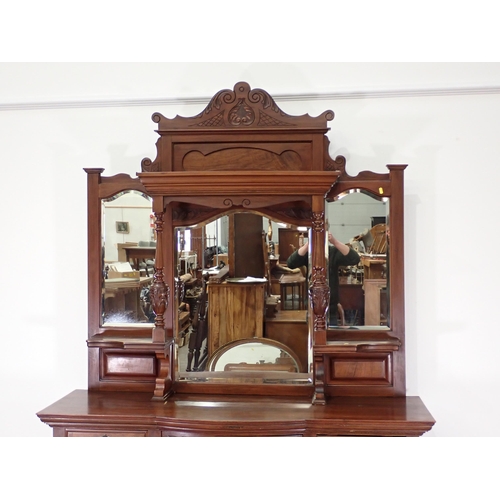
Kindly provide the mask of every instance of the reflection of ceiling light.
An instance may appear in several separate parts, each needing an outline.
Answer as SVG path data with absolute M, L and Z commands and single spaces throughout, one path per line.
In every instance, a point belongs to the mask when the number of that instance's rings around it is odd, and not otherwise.
M 307 227 L 300 226 L 296 228 L 298 229 L 296 230 L 301 231 L 307 231 Z
M 283 227 L 287 227 L 287 225 L 288 224 L 279 222 L 276 224 Z

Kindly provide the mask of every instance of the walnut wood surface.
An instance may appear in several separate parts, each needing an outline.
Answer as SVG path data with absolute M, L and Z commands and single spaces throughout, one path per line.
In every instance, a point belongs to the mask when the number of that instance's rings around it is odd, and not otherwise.
M 421 435 L 435 423 L 418 397 L 406 397 L 404 286 L 404 165 L 387 165 L 389 173 L 362 172 L 353 177 L 347 174 L 345 157 L 330 158 L 327 122 L 334 118 L 332 110 L 315 117 L 286 115 L 266 92 L 239 81 L 233 89 L 218 92 L 203 111 L 195 116 L 168 119 L 155 112 L 152 120 L 158 124 L 157 159 L 144 158 L 136 180 L 124 174 L 104 178 L 102 168 L 85 169 L 88 175 L 89 315 L 88 325 L 89 391 L 75 391 L 39 414 L 41 419 L 54 427 L 54 435 L 134 435 Z M 102 274 L 101 201 L 124 190 L 136 189 L 152 197 L 157 239 L 155 285 L 159 298 L 175 292 L 174 228 L 207 222 L 221 215 L 248 211 L 298 226 L 312 227 L 311 274 L 307 331 L 303 334 L 303 325 L 269 323 L 271 334 L 302 351 L 305 344 L 311 350 L 302 356 L 312 368 L 311 385 L 277 384 L 198 384 L 176 380 L 175 346 L 177 317 L 172 300 L 158 300 L 155 327 L 117 327 L 101 325 Z M 325 245 L 325 203 L 352 189 L 363 190 L 377 197 L 390 198 L 390 322 L 388 330 L 342 330 L 326 329 L 327 295 Z M 204 392 L 203 400 L 195 395 Z
M 234 340 L 263 336 L 264 322 L 265 285 L 261 283 L 247 284 L 232 284 L 226 283 L 222 284 L 210 283 L 208 287 L 209 315 L 209 332 L 208 355 L 212 355 L 218 348 Z
M 294 436 L 419 436 L 431 429 L 435 421 L 418 396 L 389 398 L 361 397 L 334 398 L 325 406 L 312 405 L 309 401 L 294 398 L 274 398 L 230 396 L 214 396 L 192 395 L 172 396 L 167 402 L 153 401 L 146 393 L 108 392 L 90 392 L 83 390 L 76 390 L 38 413 L 39 418 L 54 429 L 54 436 L 123 436 Z

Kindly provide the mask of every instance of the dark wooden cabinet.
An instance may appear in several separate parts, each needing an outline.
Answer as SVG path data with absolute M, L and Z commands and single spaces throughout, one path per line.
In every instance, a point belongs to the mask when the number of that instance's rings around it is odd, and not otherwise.
M 304 238 L 307 238 L 307 233 L 303 231 L 299 231 L 295 229 L 287 228 L 279 228 L 278 231 L 279 255 L 279 259 L 281 263 L 286 264 L 288 257 L 292 254 L 295 249 L 297 249 L 303 244 Z
M 303 399 L 280 399 L 265 397 L 258 398 L 231 396 L 212 396 L 208 402 L 205 395 L 175 396 L 166 404 L 159 401 L 152 401 L 147 393 L 107 392 L 91 392 L 83 390 L 76 390 L 39 413 L 39 417 L 53 428 L 54 437 L 168 437 L 191 436 L 401 436 L 418 436 L 429 430 L 434 421 L 419 397 L 377 398 L 365 398 L 348 397 L 335 399 L 335 404 L 316 406 Z
M 53 428 L 55 436 L 339 436 L 363 435 L 418 436 L 429 430 L 435 422 L 419 397 L 406 397 L 404 290 L 404 165 L 388 165 L 386 174 L 363 172 L 355 176 L 347 175 L 345 157 L 330 158 L 327 124 L 335 115 L 329 110 L 318 116 L 291 116 L 282 111 L 268 93 L 240 81 L 233 88 L 219 91 L 202 112 L 192 117 L 167 118 L 156 112 L 153 117 L 159 135 L 156 160 L 143 159 L 137 179 L 124 174 L 105 177 L 101 168 L 86 169 L 88 180 L 88 339 L 89 379 L 87 391 L 75 391 L 38 413 L 39 418 Z M 236 232 L 257 235 L 260 228 L 249 221 L 271 218 L 295 227 L 307 227 L 311 248 L 307 296 L 308 306 L 302 321 L 267 320 L 255 337 L 264 335 L 294 352 L 304 366 L 302 373 L 286 378 L 261 376 L 261 383 L 246 383 L 233 376 L 230 382 L 209 372 L 181 373 L 181 353 L 178 308 L 180 294 L 175 230 L 189 227 L 199 236 L 199 225 L 223 215 L 235 216 L 242 225 Z M 390 321 L 387 326 L 346 330 L 328 328 L 327 321 L 329 290 L 327 266 L 325 202 L 351 190 L 364 190 L 372 196 L 390 198 L 391 252 L 389 267 L 391 283 L 386 296 L 390 306 Z M 156 245 L 154 271 L 148 297 L 154 313 L 154 323 L 114 324 L 103 323 L 103 276 L 101 202 L 131 189 L 151 198 Z M 232 303 L 230 313 L 261 322 L 259 314 L 265 314 L 265 290 L 249 307 L 246 299 Z M 241 255 L 263 253 L 238 239 Z M 221 305 L 207 303 L 209 314 L 216 316 L 224 310 Z M 206 326 L 206 317 L 196 316 L 192 324 Z M 237 273 L 251 274 L 249 266 Z M 253 307 L 242 315 L 239 309 Z

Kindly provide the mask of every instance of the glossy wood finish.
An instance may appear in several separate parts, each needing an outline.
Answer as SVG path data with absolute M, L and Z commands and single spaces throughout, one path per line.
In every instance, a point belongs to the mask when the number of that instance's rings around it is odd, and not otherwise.
M 208 322 L 209 331 L 208 356 L 212 355 L 217 349 L 229 342 L 241 339 L 255 337 L 263 337 L 264 323 L 265 286 L 263 283 L 245 284 L 226 283 L 220 284 L 208 283 L 208 301 L 209 305 Z M 241 307 L 242 303 L 247 307 Z
M 174 396 L 166 402 L 151 401 L 146 393 L 107 393 L 76 390 L 37 414 L 40 419 L 52 427 L 54 436 L 283 436 L 420 436 L 432 427 L 434 420 L 418 397 L 386 398 L 354 397 L 336 398 L 334 403 L 322 406 L 314 405 L 309 401 L 295 398 L 269 398 L 245 396 Z
M 274 317 L 265 319 L 265 331 L 264 336 L 269 339 L 275 340 L 286 345 L 296 353 L 300 361 L 303 372 L 310 372 L 309 353 L 309 344 L 308 327 L 306 315 L 306 310 L 278 310 Z
M 434 420 L 418 397 L 405 397 L 404 234 L 404 165 L 388 165 L 388 174 L 363 172 L 353 177 L 347 174 L 345 157 L 330 158 L 327 122 L 335 116 L 330 110 L 317 117 L 286 115 L 268 93 L 240 81 L 232 90 L 221 90 L 197 116 L 168 119 L 156 112 L 152 120 L 158 124 L 157 159 L 143 159 L 137 180 L 123 174 L 103 177 L 103 169 L 85 169 L 88 175 L 88 292 L 89 306 L 88 329 L 89 376 L 88 391 L 75 391 L 37 414 L 40 419 L 53 427 L 55 436 L 212 436 L 421 435 L 432 427 Z M 241 212 L 249 212 L 298 226 L 308 226 L 311 246 L 307 323 L 268 321 L 270 336 L 302 351 L 305 343 L 311 350 L 299 356 L 313 369 L 302 384 L 197 383 L 176 378 L 177 307 L 179 302 L 175 261 L 175 229 L 194 225 Z M 329 297 L 325 251 L 326 232 L 325 201 L 355 188 L 390 199 L 390 324 L 388 329 L 327 330 L 326 313 Z M 103 279 L 101 237 L 101 202 L 123 190 L 139 190 L 152 198 L 157 247 L 151 299 L 156 315 L 155 325 L 113 326 L 101 325 L 101 298 Z

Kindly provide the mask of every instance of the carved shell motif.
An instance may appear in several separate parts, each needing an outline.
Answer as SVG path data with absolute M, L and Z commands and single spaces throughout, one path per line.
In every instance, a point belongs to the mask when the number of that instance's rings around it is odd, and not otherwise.
M 244 99 L 239 99 L 237 105 L 230 110 L 228 116 L 228 120 L 230 124 L 234 126 L 247 125 L 252 125 L 255 120 L 255 114 L 252 108 L 246 103 Z

